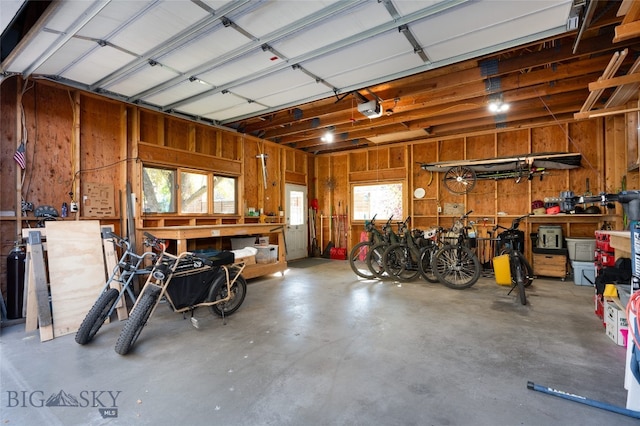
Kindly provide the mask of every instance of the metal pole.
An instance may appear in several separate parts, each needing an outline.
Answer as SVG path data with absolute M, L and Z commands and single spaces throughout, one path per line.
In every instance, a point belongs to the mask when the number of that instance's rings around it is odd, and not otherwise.
M 588 405 L 631 417 L 640 419 L 640 411 L 636 411 L 612 405 L 607 403 L 586 398 L 586 397 L 576 395 L 536 384 L 530 381 L 527 384 L 527 388 L 563 398 L 573 401 Z

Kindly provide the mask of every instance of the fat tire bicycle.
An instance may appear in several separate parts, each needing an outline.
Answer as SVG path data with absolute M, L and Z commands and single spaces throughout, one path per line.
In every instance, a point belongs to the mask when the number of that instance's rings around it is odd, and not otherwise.
M 365 223 L 365 231 L 369 234 L 369 238 L 365 241 L 361 241 L 354 246 L 350 252 L 349 257 L 350 266 L 354 273 L 359 276 L 366 279 L 372 279 L 376 278 L 376 274 L 373 273 L 369 267 L 367 261 L 367 257 L 372 247 L 384 240 L 383 234 L 376 228 L 375 223 L 376 214 L 373 218 Z
M 524 244 L 524 233 L 518 229 L 520 222 L 530 216 L 530 213 L 513 219 L 509 228 L 496 224 L 490 234 L 495 233 L 499 228 L 504 230 L 497 236 L 496 256 L 507 255 L 509 259 L 509 268 L 511 280 L 511 288 L 507 294 L 511 294 L 517 287 L 519 299 L 522 305 L 527 305 L 527 298 L 525 288 L 531 286 L 533 279 L 533 269 L 525 257 L 522 252 Z
M 156 262 L 116 342 L 115 351 L 122 356 L 128 354 L 135 344 L 142 330 L 157 307 L 160 300 L 164 298 L 175 313 L 191 313 L 191 321 L 195 328 L 199 327 L 197 319 L 192 315 L 197 307 L 208 307 L 212 313 L 223 318 L 236 312 L 245 300 L 247 286 L 246 281 L 241 274 L 245 267 L 245 262 L 235 263 L 234 253 L 229 251 L 220 252 L 212 256 L 198 253 L 186 252 L 176 255 L 166 253 L 164 242 L 145 232 L 145 237 L 152 242 L 153 246 L 162 250 Z
M 429 256 L 437 251 L 438 247 L 435 242 L 424 237 L 424 232 L 419 229 L 413 229 L 412 231 L 406 232 L 404 241 L 402 242 L 390 245 L 385 251 L 383 255 L 383 262 L 388 275 L 402 282 L 410 281 L 416 278 L 419 274 L 429 282 L 432 278 L 432 272 L 431 268 L 425 268 L 422 264 L 423 255 Z
M 134 277 L 151 274 L 151 267 L 145 265 L 149 263 L 154 264 L 157 254 L 151 250 L 139 255 L 132 249 L 130 241 L 108 231 L 104 235 L 112 239 L 113 243 L 122 250 L 122 255 L 102 289 L 98 298 L 88 312 L 75 335 L 75 341 L 79 344 L 83 345 L 92 341 L 98 331 L 115 310 L 120 300 L 125 301 L 123 297 L 125 293 L 129 295 L 131 302 L 135 303 L 136 298 L 131 287 Z M 150 247 L 150 242 L 146 238 L 143 245 Z
M 406 230 L 408 218 L 403 222 L 397 222 L 398 232 L 394 232 L 391 223 L 392 218 L 391 216 L 383 227 L 383 241 L 371 247 L 366 258 L 367 265 L 376 278 L 383 279 L 388 276 L 386 271 L 385 264 L 383 257 L 385 252 L 388 247 L 401 241 L 401 236 Z
M 448 243 L 443 246 L 434 254 L 432 262 L 432 269 L 435 275 L 441 283 L 450 288 L 455 289 L 465 289 L 471 287 L 477 282 L 481 275 L 482 266 L 478 258 L 473 250 L 467 246 L 469 241 L 468 234 L 469 227 L 464 222 L 473 211 L 469 211 L 454 222 L 445 239 Z

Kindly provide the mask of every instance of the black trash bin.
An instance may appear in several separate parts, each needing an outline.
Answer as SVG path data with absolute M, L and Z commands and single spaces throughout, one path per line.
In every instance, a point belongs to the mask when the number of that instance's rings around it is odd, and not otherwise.
M 22 318 L 23 297 L 24 289 L 25 261 L 25 253 L 19 246 L 15 246 L 7 257 L 7 297 L 6 301 L 7 315 L 7 319 L 17 319 Z

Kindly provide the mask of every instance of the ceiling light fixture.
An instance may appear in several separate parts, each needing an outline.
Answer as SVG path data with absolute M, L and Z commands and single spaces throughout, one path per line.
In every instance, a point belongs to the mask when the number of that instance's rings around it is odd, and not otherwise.
M 488 105 L 488 107 L 489 111 L 495 114 L 499 113 L 503 113 L 509 110 L 510 105 L 502 100 L 502 96 L 500 98 L 492 100 Z
M 334 140 L 334 136 L 332 132 L 328 131 L 321 137 L 321 141 L 325 142 L 326 143 L 332 143 Z

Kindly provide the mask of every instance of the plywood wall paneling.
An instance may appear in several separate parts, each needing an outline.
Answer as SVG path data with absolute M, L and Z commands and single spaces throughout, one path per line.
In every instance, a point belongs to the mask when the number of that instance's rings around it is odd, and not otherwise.
M 295 155 L 294 151 L 286 149 L 282 151 L 284 156 L 285 162 L 285 170 L 288 171 L 295 171 Z
M 423 170 L 420 163 L 428 163 L 437 161 L 437 148 L 435 142 L 424 142 L 422 143 L 414 144 L 412 147 L 412 159 L 410 168 L 412 171 L 413 189 L 420 187 L 424 188 L 427 192 L 435 190 L 437 186 L 436 181 L 438 177 L 438 174 Z M 427 195 L 427 197 L 434 197 L 437 195 L 432 192 L 431 195 Z
M 462 160 L 466 159 L 465 154 L 465 138 L 457 138 L 455 139 L 444 140 L 438 142 L 439 146 L 438 153 L 439 151 L 439 157 L 438 161 L 447 161 Z
M 23 99 L 29 139 L 27 146 L 28 167 L 26 171 L 25 182 L 22 193 L 25 200 L 33 202 L 36 206 L 41 205 L 53 205 L 59 212 L 63 201 L 69 201 L 69 193 L 72 185 L 74 165 L 74 154 L 72 150 L 73 113 L 70 92 L 65 89 L 44 86 L 36 81 L 27 92 Z
M 394 168 L 405 167 L 407 158 L 407 145 L 401 145 L 399 146 L 393 146 L 389 148 L 389 167 Z
M 531 144 L 533 153 L 546 152 L 565 152 L 569 149 L 568 132 L 566 124 L 557 124 L 531 129 Z M 549 175 L 545 175 L 543 180 L 544 184 L 539 191 L 542 197 L 558 197 L 562 191 L 570 190 L 569 171 L 565 170 L 551 170 Z
M 473 210 L 473 216 L 484 216 L 491 215 L 495 210 L 495 203 L 496 185 L 494 180 L 477 180 L 475 188 L 466 195 L 467 211 Z M 468 137 L 466 138 L 466 159 L 480 159 L 493 158 L 495 154 L 495 135 L 490 134 Z
M 540 152 L 566 152 L 569 147 L 567 137 L 567 129 L 566 124 L 562 123 L 557 124 L 552 124 L 548 126 L 532 128 L 531 131 L 531 136 L 532 148 L 531 152 L 535 153 Z
M 612 116 L 610 117 L 605 117 L 605 132 L 606 146 L 605 159 L 606 181 L 606 186 L 614 192 L 618 189 L 622 188 L 622 181 L 627 175 L 627 171 L 625 167 L 620 165 L 627 164 L 626 153 L 626 142 L 625 138 L 626 132 L 626 125 L 624 117 L 618 116 Z M 627 184 L 627 189 L 636 189 L 630 188 Z
M 195 143 L 196 141 L 195 151 L 198 152 L 209 155 L 218 155 L 218 135 L 217 131 L 213 128 L 206 126 L 196 126 L 195 131 Z
M 517 131 L 504 132 L 496 134 L 496 157 L 502 157 L 525 154 L 530 153 L 529 130 L 519 130 Z
M 76 201 L 80 203 L 82 209 L 84 205 L 86 193 L 88 183 L 100 185 L 107 185 L 111 187 L 111 203 L 114 208 L 113 216 L 119 214 L 119 203 L 115 203 L 114 193 L 120 190 L 124 190 L 126 186 L 124 181 L 127 167 L 126 158 L 126 151 L 121 147 L 126 146 L 126 134 L 123 130 L 126 125 L 126 115 L 122 104 L 103 100 L 97 98 L 82 96 L 80 100 L 80 114 L 81 118 L 80 129 L 80 148 L 81 152 L 80 161 L 81 172 L 76 176 L 82 184 L 82 193 L 75 197 Z
M 339 203 L 344 210 L 345 203 L 350 203 L 349 193 L 350 193 L 348 177 L 348 157 L 347 153 L 342 155 L 337 155 L 332 157 L 333 165 L 333 176 L 336 182 L 336 185 L 333 192 L 333 203 L 336 210 Z
M 368 170 L 368 151 L 358 151 L 357 152 L 349 153 L 349 160 L 350 172 L 364 171 Z
M 164 119 L 165 125 L 165 146 L 188 151 L 190 147 L 189 139 L 190 129 L 190 124 L 187 120 L 182 120 L 170 117 Z
M 581 121 L 576 123 L 572 123 L 568 126 L 569 138 L 569 152 L 578 152 L 582 154 L 581 167 L 569 171 L 569 185 L 568 189 L 572 191 L 577 195 L 584 195 L 587 191 L 587 178 L 589 182 L 589 192 L 593 194 L 599 194 L 603 189 L 601 153 L 597 145 L 593 140 L 597 133 L 597 125 L 598 121 Z
M 639 112 L 634 112 L 625 114 L 627 126 L 626 125 L 627 147 L 626 151 L 627 153 L 627 169 L 630 171 L 637 171 L 640 165 L 639 140 L 640 127 L 639 118 Z M 635 101 L 628 104 L 629 107 L 637 107 L 640 101 Z M 638 188 L 638 182 L 633 180 L 633 187 Z
M 319 206 L 320 214 L 326 215 L 330 215 L 331 196 L 331 192 L 329 183 L 331 182 L 331 157 L 329 156 L 315 157 L 317 176 L 317 182 L 318 190 L 317 197 L 319 201 Z
M 281 170 L 282 171 L 280 159 L 280 148 L 273 144 L 264 144 L 264 152 L 268 156 L 266 161 L 267 167 L 267 187 L 264 192 L 264 197 L 260 207 L 264 209 L 265 214 L 272 213 L 277 214 L 282 203 L 281 196 L 281 182 L 284 181 Z M 261 165 L 258 170 L 261 175 L 262 172 Z M 262 176 L 260 175 L 260 182 L 262 182 Z M 254 161 L 260 161 L 258 158 Z
M 143 109 L 139 109 L 140 119 L 140 140 L 149 143 L 160 145 L 164 145 L 164 131 L 160 131 L 164 128 L 164 124 L 163 116 L 157 113 L 153 113 Z
M 308 162 L 310 155 L 304 152 L 294 151 L 294 155 L 295 165 L 294 171 L 298 173 L 307 174 Z
M 219 154 L 222 158 L 234 160 L 240 160 L 240 152 L 239 145 L 243 139 L 240 136 L 233 133 L 221 132 L 219 134 L 221 137 L 221 153 Z
M 244 169 L 244 188 L 243 201 L 241 205 L 243 209 L 243 214 L 247 214 L 247 208 L 251 207 L 259 210 L 260 204 L 259 194 L 262 194 L 262 188 L 263 184 L 262 175 L 262 170 L 259 161 L 256 157 L 260 152 L 258 144 L 252 141 L 246 144 L 244 148 L 244 159 L 243 163 Z
M 368 151 L 368 159 L 367 170 L 373 170 L 384 169 L 389 168 L 389 149 L 385 147 L 376 147 Z
M 491 134 L 484 135 L 472 136 L 466 138 L 466 159 L 480 159 L 493 158 L 495 151 L 495 135 Z

